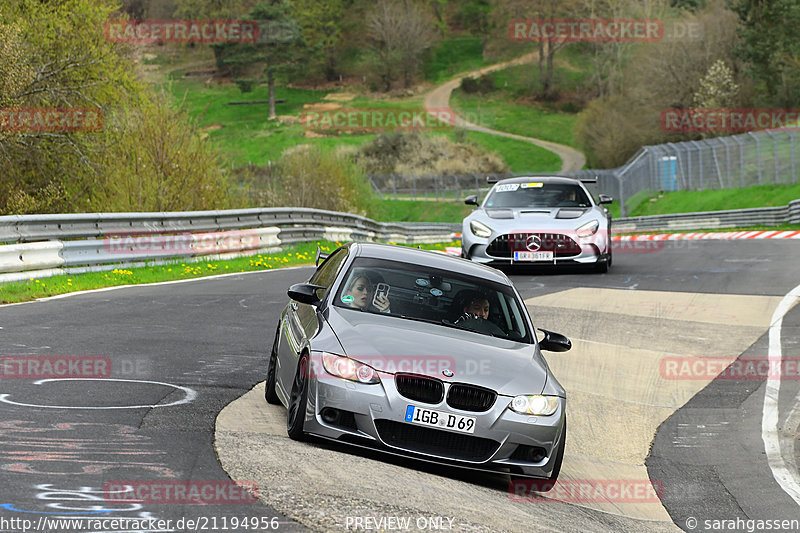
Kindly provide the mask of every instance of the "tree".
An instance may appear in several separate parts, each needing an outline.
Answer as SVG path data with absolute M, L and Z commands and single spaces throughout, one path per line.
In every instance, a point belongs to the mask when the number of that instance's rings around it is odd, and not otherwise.
M 608 168 L 621 165 L 643 145 L 695 139 L 700 136 L 663 131 L 659 116 L 665 108 L 691 108 L 697 105 L 695 96 L 701 89 L 701 82 L 718 59 L 732 66 L 732 82 L 742 85 L 744 80 L 735 78 L 737 70 L 733 52 L 736 42 L 736 15 L 725 8 L 721 2 L 709 2 L 708 7 L 701 12 L 696 20 L 700 27 L 697 41 L 674 40 L 642 44 L 630 50 L 627 55 L 618 90 L 593 100 L 579 115 L 576 125 L 576 137 L 586 153 L 590 164 Z M 745 104 L 746 95 L 740 94 L 737 98 L 732 98 L 729 105 Z
M 769 98 L 776 99 L 778 104 L 789 107 L 800 102 L 800 42 L 797 38 L 797 29 L 800 24 L 800 4 L 795 0 L 730 0 L 731 9 L 739 16 L 741 42 L 736 51 L 738 57 L 747 63 L 750 73 L 765 87 Z
M 488 41 L 492 31 L 492 20 L 490 16 L 492 7 L 491 0 L 470 0 L 459 4 L 459 9 L 457 13 L 457 18 L 463 27 L 470 30 L 472 34 L 480 37 L 482 45 L 482 56 L 486 58 Z
M 717 60 L 711 66 L 706 74 L 700 81 L 698 90 L 694 93 L 694 100 L 696 105 L 701 108 L 712 109 L 724 108 L 734 104 L 739 92 L 739 86 L 734 82 L 732 69 L 722 60 Z
M 213 153 L 199 139 L 197 130 L 180 115 L 151 103 L 154 94 L 134 79 L 135 66 L 129 47 L 109 42 L 103 35 L 104 22 L 117 15 L 118 3 L 111 0 L 62 0 L 58 2 L 44 2 L 40 0 L 14 0 L 0 5 L 0 108 L 87 108 L 104 118 L 97 131 L 26 131 L 0 128 L 0 214 L 99 211 L 162 204 L 175 209 L 219 207 L 226 194 Z M 123 186 L 125 180 L 138 175 L 158 183 L 158 188 L 137 187 L 135 192 Z
M 166 211 L 219 209 L 226 208 L 227 189 L 220 175 L 219 156 L 200 138 L 195 123 L 183 112 L 170 106 L 162 95 L 134 106 L 127 106 L 116 110 L 106 120 L 106 127 L 99 133 L 105 149 L 98 155 L 98 165 L 104 169 L 102 177 L 96 181 L 90 193 L 87 207 L 97 211 Z
M 369 16 L 367 23 L 369 36 L 372 41 L 372 48 L 375 54 L 375 67 L 378 71 L 385 91 L 389 91 L 398 74 L 402 77 L 405 87 L 409 87 L 418 71 L 422 53 L 429 49 L 435 44 L 436 38 L 434 26 L 430 16 L 417 4 L 412 0 L 378 0 L 374 10 Z
M 218 58 L 223 64 L 232 67 L 234 76 L 242 78 L 241 88 L 246 93 L 252 85 L 251 80 L 258 83 L 266 77 L 269 93 L 269 119 L 276 118 L 275 102 L 275 91 L 276 75 L 288 73 L 307 58 L 307 47 L 301 33 L 299 25 L 293 17 L 292 5 L 284 0 L 273 0 L 269 2 L 260 2 L 252 10 L 248 16 L 258 22 L 262 30 L 257 43 L 228 43 L 211 45 L 219 51 Z
M 302 28 L 304 37 L 310 49 L 319 52 L 325 78 L 329 81 L 335 80 L 339 74 L 339 56 L 343 41 L 345 18 L 349 3 L 344 0 L 295 0 L 295 12 Z
M 562 18 L 574 19 L 582 16 L 584 7 L 583 0 L 499 0 L 491 19 L 498 22 L 495 24 L 506 32 L 510 21 L 517 19 L 531 19 L 541 22 L 551 22 L 555 19 Z M 538 65 L 541 83 L 540 97 L 544 99 L 551 99 L 555 97 L 554 74 L 554 59 L 557 52 L 566 46 L 569 42 L 551 35 L 545 38 L 538 39 Z M 506 33 L 504 39 L 511 41 L 510 36 Z
M 124 100 L 138 100 L 145 91 L 134 79 L 129 51 L 126 47 L 108 42 L 103 35 L 103 24 L 117 8 L 116 3 L 109 0 L 66 0 L 58 2 L 43 2 L 31 0 L 17 0 L 0 4 L 0 108 L 93 108 L 102 113 Z M 95 158 L 98 149 L 95 132 L 77 131 L 0 131 L 0 210 L 7 212 L 16 209 L 47 211 L 62 210 L 85 200 L 92 180 L 99 170 Z

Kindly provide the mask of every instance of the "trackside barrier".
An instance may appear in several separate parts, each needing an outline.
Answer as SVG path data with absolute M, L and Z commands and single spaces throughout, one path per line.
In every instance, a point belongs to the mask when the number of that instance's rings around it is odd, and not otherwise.
M 6 273 L 11 272 L 20 272 L 28 270 L 38 270 L 62 266 L 66 262 L 59 254 L 63 247 L 62 243 L 58 241 L 46 241 L 44 242 L 17 244 L 0 246 L 0 272 Z
M 800 200 L 793 200 L 787 206 L 693 213 L 688 213 L 622 218 L 615 220 L 613 226 L 615 232 L 640 231 L 647 231 L 656 230 L 661 231 L 680 230 L 740 228 L 762 226 L 775 226 L 785 224 L 800 224 Z
M 0 283 L 70 273 L 109 270 L 113 268 L 170 262 L 179 259 L 183 261 L 223 259 L 279 250 L 282 245 L 321 240 L 387 242 L 410 244 L 452 241 L 461 224 L 427 223 L 412 224 L 396 223 L 380 223 L 358 215 L 305 208 L 265 208 L 218 211 L 143 213 L 106 213 L 0 216 L 0 243 L 14 243 L 0 245 Z
M 121 266 L 137 266 L 168 262 L 177 258 L 186 261 L 228 258 L 278 250 L 282 245 L 321 240 L 387 242 L 410 244 L 452 241 L 461 229 L 461 224 L 437 223 L 380 223 L 358 215 L 305 208 L 263 208 L 221 211 L 30 215 L 0 216 L 0 283 L 67 273 L 106 270 Z M 614 232 L 686 230 L 800 224 L 800 199 L 782 207 L 635 217 L 614 219 Z M 174 245 L 179 237 L 181 245 Z M 136 236 L 145 236 L 143 241 Z

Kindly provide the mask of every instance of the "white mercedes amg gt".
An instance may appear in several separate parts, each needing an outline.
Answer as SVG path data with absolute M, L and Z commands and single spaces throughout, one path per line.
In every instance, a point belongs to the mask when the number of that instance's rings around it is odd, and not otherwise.
M 463 221 L 462 238 L 462 257 L 494 266 L 506 264 L 555 265 L 565 264 L 591 265 L 599 272 L 607 272 L 612 262 L 611 235 L 611 215 L 603 205 L 613 202 L 612 197 L 600 194 L 597 203 L 581 181 L 562 176 L 526 176 L 497 181 L 480 205 L 476 195 L 466 198 L 465 203 L 479 207 Z

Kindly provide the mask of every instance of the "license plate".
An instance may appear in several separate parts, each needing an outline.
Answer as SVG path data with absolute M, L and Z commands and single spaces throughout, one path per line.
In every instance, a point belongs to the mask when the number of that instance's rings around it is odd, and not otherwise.
M 514 260 L 519 261 L 553 261 L 553 252 L 551 251 L 529 252 L 531 251 L 514 251 Z
M 464 433 L 474 433 L 476 417 L 465 416 L 408 405 L 406 410 L 405 421 L 411 423 L 417 424 L 425 426 L 451 430 Z

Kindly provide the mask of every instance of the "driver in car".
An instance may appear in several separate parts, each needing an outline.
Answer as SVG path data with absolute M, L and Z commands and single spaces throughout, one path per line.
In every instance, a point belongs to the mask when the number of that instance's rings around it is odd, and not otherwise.
M 468 301 L 463 310 L 463 314 L 457 321 L 465 320 L 471 318 L 477 318 L 488 319 L 490 306 L 488 299 L 482 295 L 476 295 Z

